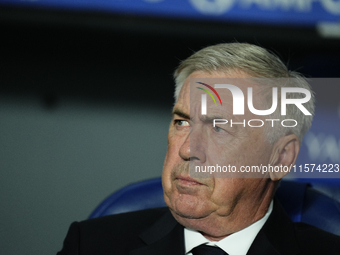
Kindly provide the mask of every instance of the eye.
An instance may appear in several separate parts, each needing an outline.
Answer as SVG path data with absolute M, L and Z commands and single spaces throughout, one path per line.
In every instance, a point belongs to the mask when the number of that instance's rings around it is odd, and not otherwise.
M 225 130 L 217 126 L 216 126 L 212 128 L 214 129 L 213 130 L 218 133 L 223 131 Z
M 180 126 L 185 126 L 183 127 L 188 126 L 189 126 L 189 122 L 185 120 L 175 120 L 174 123 L 175 125 Z

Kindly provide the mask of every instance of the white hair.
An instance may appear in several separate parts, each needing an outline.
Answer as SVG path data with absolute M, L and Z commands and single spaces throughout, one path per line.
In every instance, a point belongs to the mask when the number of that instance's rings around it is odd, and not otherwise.
M 287 110 L 285 119 L 295 119 L 299 124 L 295 127 L 282 127 L 280 124 L 278 128 L 271 128 L 276 132 L 268 132 L 269 130 L 265 129 L 269 143 L 273 143 L 280 137 L 290 134 L 297 134 L 301 143 L 304 135 L 310 128 L 314 112 L 314 94 L 306 79 L 300 73 L 289 71 L 279 58 L 265 49 L 258 46 L 245 43 L 225 43 L 207 47 L 195 53 L 185 60 L 181 62 L 179 66 L 175 71 L 174 76 L 176 84 L 175 91 L 175 101 L 177 102 L 179 94 L 185 80 L 195 71 L 202 71 L 210 74 L 217 71 L 232 75 L 233 72 L 241 71 L 247 74 L 251 77 L 258 78 L 284 78 L 287 82 L 283 82 L 275 83 L 275 87 L 297 87 L 306 89 L 311 92 L 311 99 L 303 106 L 313 115 L 305 115 L 298 109 L 292 105 L 287 105 Z M 269 83 L 264 94 L 266 99 L 266 104 L 270 107 L 269 102 L 271 102 L 271 88 L 274 86 L 273 83 Z M 304 94 L 298 93 L 288 93 L 286 98 L 302 98 Z M 279 111 L 275 111 L 270 118 L 283 119 Z

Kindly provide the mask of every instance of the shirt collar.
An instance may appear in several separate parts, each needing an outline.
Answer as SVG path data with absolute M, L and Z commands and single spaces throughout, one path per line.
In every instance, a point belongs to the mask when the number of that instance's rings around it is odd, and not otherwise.
M 247 227 L 241 230 L 230 235 L 219 241 L 215 242 L 210 241 L 207 239 L 200 233 L 194 230 L 184 228 L 185 248 L 185 254 L 191 254 L 190 251 L 194 248 L 200 245 L 205 244 L 219 247 L 223 250 L 230 255 L 245 255 L 249 249 L 254 240 L 258 233 L 265 223 L 270 215 L 272 211 L 273 207 L 273 201 L 272 201 L 265 216 L 259 220 Z

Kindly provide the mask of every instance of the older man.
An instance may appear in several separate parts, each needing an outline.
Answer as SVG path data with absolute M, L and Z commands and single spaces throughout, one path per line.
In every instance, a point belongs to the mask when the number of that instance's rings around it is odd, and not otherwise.
M 176 100 L 168 136 L 168 148 L 164 164 L 162 179 L 165 201 L 169 208 L 159 208 L 99 218 L 78 223 L 73 223 L 65 240 L 63 249 L 59 254 L 190 254 L 227 254 L 231 255 L 254 254 L 340 254 L 340 237 L 336 236 L 302 223 L 292 223 L 274 196 L 279 180 L 288 172 L 281 169 L 289 169 L 295 162 L 303 136 L 311 125 L 311 116 L 314 110 L 313 97 L 301 107 L 290 105 L 287 109 L 286 118 L 296 120 L 296 125 L 274 126 L 274 122 L 283 118 L 275 109 L 269 114 L 271 121 L 264 123 L 267 117 L 254 115 L 254 110 L 246 109 L 243 114 L 234 114 L 235 100 L 229 90 L 214 91 L 213 86 L 209 81 L 230 79 L 237 83 L 238 92 L 248 93 L 247 87 L 252 83 L 253 109 L 268 109 L 274 100 L 275 91 L 274 87 L 298 87 L 309 93 L 310 88 L 301 76 L 288 70 L 277 57 L 260 47 L 248 44 L 232 43 L 217 45 L 205 48 L 183 61 L 175 72 L 176 86 L 175 96 Z M 268 166 L 277 167 L 282 171 L 267 171 L 264 176 L 246 175 L 240 169 L 249 166 Z M 194 171 L 210 165 L 231 166 L 238 170 L 228 172 L 199 175 Z M 202 108 L 205 88 L 212 89 L 219 97 L 221 108 L 212 103 L 206 103 L 206 109 Z M 300 93 L 293 93 L 287 96 L 297 99 L 304 96 Z M 261 125 L 249 125 L 249 121 L 255 119 Z M 215 119 L 228 120 L 231 125 L 225 125 L 228 121 L 215 123 Z M 202 85 L 201 89 L 196 89 L 195 85 Z M 306 112 L 300 111 L 303 106 Z

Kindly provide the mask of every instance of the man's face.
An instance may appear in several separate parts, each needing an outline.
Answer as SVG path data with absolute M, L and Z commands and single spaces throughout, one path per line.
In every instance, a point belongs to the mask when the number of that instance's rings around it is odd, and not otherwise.
M 247 110 L 243 116 L 232 116 L 232 94 L 226 89 L 218 91 L 224 105 L 217 110 L 208 104 L 206 116 L 202 117 L 201 112 L 201 93 L 192 96 L 190 105 L 190 78 L 228 78 L 225 73 L 217 72 L 210 74 L 199 72 L 194 72 L 185 81 L 176 104 L 173 110 L 173 115 L 168 134 L 168 148 L 163 169 L 162 181 L 166 202 L 176 219 L 185 226 L 197 229 L 195 220 L 210 219 L 217 217 L 228 220 L 233 228 L 234 223 L 236 229 L 240 227 L 235 224 L 243 219 L 256 218 L 256 209 L 260 206 L 267 181 L 268 180 L 259 178 L 254 179 L 246 178 L 190 178 L 190 164 L 196 166 L 222 165 L 226 166 L 230 165 L 235 167 L 268 164 L 271 153 L 271 147 L 266 141 L 262 127 L 257 129 L 235 125 L 239 127 L 230 128 L 230 125 L 224 125 L 213 128 L 212 122 L 206 121 L 217 116 L 221 118 L 240 122 L 244 119 L 256 119 Z M 261 104 L 256 86 L 253 92 L 258 102 L 254 101 L 254 106 Z M 248 78 L 245 74 L 236 71 L 232 78 Z M 238 86 L 246 96 L 246 85 Z

